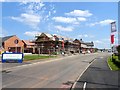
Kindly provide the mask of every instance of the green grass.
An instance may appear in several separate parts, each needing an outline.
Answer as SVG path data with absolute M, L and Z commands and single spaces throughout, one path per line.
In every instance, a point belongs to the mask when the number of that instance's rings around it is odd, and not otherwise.
M 57 56 L 45 56 L 41 55 L 43 56 L 39 55 L 25 55 L 24 58 L 24 60 L 31 60 L 44 59 L 51 58 L 55 58 Z
M 108 59 L 108 63 L 112 70 L 117 71 L 115 70 L 120 70 L 120 66 L 119 68 L 112 60 L 110 56 Z M 114 55 L 113 57 L 117 63 L 120 63 L 120 60 L 118 60 L 118 56 L 116 56 Z

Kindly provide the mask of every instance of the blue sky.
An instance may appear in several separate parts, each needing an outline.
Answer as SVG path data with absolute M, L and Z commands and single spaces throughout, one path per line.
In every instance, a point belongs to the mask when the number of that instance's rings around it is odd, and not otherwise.
M 82 39 L 87 42 L 89 41 L 93 41 L 95 43 L 95 47 L 102 48 L 109 48 L 110 46 L 110 24 L 112 21 L 116 21 L 118 24 L 118 3 L 116 2 L 47 2 L 39 3 L 27 2 L 29 3 L 21 2 L 3 2 L 2 5 L 2 34 L 3 36 L 10 35 L 17 35 L 20 39 L 24 39 L 26 40 L 30 39 L 34 39 L 35 34 L 43 32 L 52 34 L 56 34 L 68 37 L 75 39 L 75 38 Z M 116 45 L 118 40 L 117 37 L 118 37 L 116 32 L 115 36 L 116 38 Z

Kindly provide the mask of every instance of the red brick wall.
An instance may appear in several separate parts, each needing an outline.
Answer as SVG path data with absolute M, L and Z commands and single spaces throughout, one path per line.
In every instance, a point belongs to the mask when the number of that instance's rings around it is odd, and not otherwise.
M 20 51 L 21 53 L 24 45 L 25 44 L 21 41 L 23 40 L 21 40 L 16 36 L 14 36 L 10 38 L 4 42 L 4 48 L 7 52 L 8 50 L 9 52 L 8 47 L 16 47 L 16 44 L 14 42 L 17 38 L 18 42 L 17 47 L 21 47 L 21 50 Z

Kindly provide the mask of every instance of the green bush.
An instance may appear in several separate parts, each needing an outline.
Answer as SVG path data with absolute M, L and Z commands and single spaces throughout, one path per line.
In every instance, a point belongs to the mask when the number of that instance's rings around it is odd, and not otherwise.
M 113 62 L 111 57 L 108 58 L 108 63 L 112 70 L 120 70 L 120 68 Z
M 120 60 L 117 58 L 119 57 L 115 55 L 115 54 L 113 54 L 111 60 L 112 58 L 112 62 L 119 68 L 120 68 Z
M 119 44 L 117 48 L 118 54 L 118 58 L 120 61 L 120 46 Z

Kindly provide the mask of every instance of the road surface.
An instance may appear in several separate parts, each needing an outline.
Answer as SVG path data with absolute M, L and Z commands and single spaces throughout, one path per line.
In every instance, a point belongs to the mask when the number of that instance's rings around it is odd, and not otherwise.
M 77 78 L 86 68 L 93 60 L 93 59 L 101 57 L 108 56 L 111 54 L 107 53 L 96 53 L 94 54 L 78 55 L 74 55 L 60 59 L 46 62 L 39 63 L 33 64 L 27 64 L 23 66 L 22 65 L 18 67 L 9 69 L 7 71 L 3 71 L 2 74 L 2 88 L 70 88 Z
M 115 90 L 119 90 L 120 88 L 118 79 L 119 81 L 118 75 L 119 75 L 118 71 L 111 71 L 107 63 L 107 58 L 108 58 L 106 55 L 105 57 L 97 58 L 96 59 L 89 67 L 79 79 L 76 84 L 74 88 L 74 90 L 78 90 L 78 88 L 80 89 L 84 89 L 84 90 L 88 89 L 89 90 L 91 88 L 94 90 L 102 89 L 105 90 L 103 89 L 107 90 L 106 89 L 110 90 L 108 89 Z

